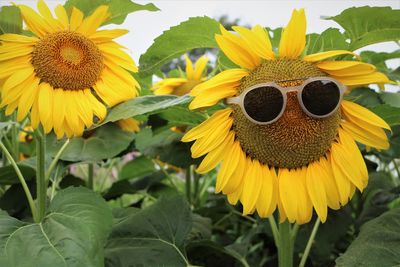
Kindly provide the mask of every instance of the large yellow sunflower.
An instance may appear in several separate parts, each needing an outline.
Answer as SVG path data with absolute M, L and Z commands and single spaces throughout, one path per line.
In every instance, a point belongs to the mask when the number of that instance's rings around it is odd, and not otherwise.
M 31 126 L 36 129 L 41 122 L 46 133 L 53 129 L 59 139 L 66 134 L 68 137 L 81 135 L 85 127 L 89 127 L 93 124 L 94 116 L 99 120 L 103 120 L 106 115 L 106 106 L 110 107 L 136 96 L 139 86 L 137 82 L 128 71 L 137 72 L 137 67 L 129 55 L 121 49 L 125 48 L 112 40 L 129 32 L 121 29 L 105 30 L 97 30 L 107 19 L 109 15 L 107 6 L 100 6 L 86 19 L 80 10 L 73 8 L 69 17 L 63 6 L 59 5 L 55 8 L 55 18 L 43 0 L 38 0 L 38 6 L 39 14 L 29 7 L 24 5 L 18 5 L 27 28 L 35 35 L 30 37 L 16 34 L 6 34 L 0 35 L 0 80 L 4 80 L 4 84 L 0 85 L 1 95 L 1 107 L 7 106 L 6 111 L 7 116 L 18 108 L 17 118 L 20 122 L 31 111 Z
M 367 168 L 355 141 L 379 149 L 387 149 L 389 145 L 384 129 L 390 129 L 387 123 L 367 109 L 347 100 L 338 100 L 336 108 L 328 117 L 316 118 L 304 112 L 304 100 L 300 104 L 300 96 L 291 90 L 295 87 L 301 86 L 307 78 L 329 80 L 321 84 L 353 86 L 375 83 L 379 84 L 388 83 L 388 79 L 384 74 L 377 72 L 374 66 L 354 60 L 333 61 L 328 59 L 336 56 L 346 54 L 355 56 L 352 52 L 340 50 L 330 51 L 304 56 L 303 52 L 306 44 L 306 21 L 304 10 L 294 10 L 290 22 L 283 31 L 279 46 L 279 55 L 274 54 L 267 32 L 259 24 L 251 29 L 240 27 L 233 27 L 235 33 L 229 32 L 221 25 L 221 34 L 216 35 L 216 42 L 228 58 L 241 67 L 224 71 L 207 81 L 195 87 L 191 92 L 194 98 L 190 105 L 191 110 L 212 106 L 224 99 L 228 99 L 228 107 L 218 111 L 203 123 L 189 131 L 182 139 L 185 142 L 195 141 L 191 149 L 193 158 L 205 156 L 197 170 L 200 173 L 208 172 L 222 162 L 217 178 L 216 191 L 226 194 L 230 203 L 235 204 L 240 200 L 243 206 L 243 214 L 249 214 L 255 211 L 262 217 L 269 217 L 278 207 L 281 222 L 286 220 L 300 224 L 310 221 L 314 209 L 323 223 L 326 219 L 328 207 L 337 209 L 346 204 L 353 195 L 356 188 L 361 191 L 366 187 L 368 180 Z M 288 91 L 281 94 L 287 97 L 286 107 L 276 121 L 266 124 L 255 123 L 246 116 L 238 102 L 230 100 L 257 86 L 276 91 L 275 86 Z M 273 111 L 278 103 L 270 99 L 253 97 L 247 104 L 249 109 L 262 105 L 266 99 L 271 106 L 263 106 L 268 112 Z M 320 103 L 310 103 L 318 108 L 326 108 L 333 100 L 324 96 L 325 86 L 318 92 Z
M 208 58 L 204 55 L 199 58 L 196 62 L 194 68 L 192 62 L 189 57 L 185 54 L 186 64 L 186 73 L 182 75 L 185 77 L 173 78 L 167 78 L 162 80 L 158 82 L 153 85 L 152 89 L 156 95 L 160 95 L 169 94 L 181 96 L 186 94 L 197 85 L 206 80 L 204 73 L 207 66 Z

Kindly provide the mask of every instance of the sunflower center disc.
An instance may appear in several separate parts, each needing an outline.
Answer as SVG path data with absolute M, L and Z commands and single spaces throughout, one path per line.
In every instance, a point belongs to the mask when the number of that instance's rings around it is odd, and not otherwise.
M 32 63 L 35 69 L 36 74 L 41 80 L 50 84 L 55 88 L 61 88 L 67 90 L 79 90 L 89 88 L 94 85 L 99 78 L 103 68 L 103 58 L 101 52 L 93 42 L 86 37 L 76 32 L 64 31 L 50 34 L 41 39 L 36 45 L 32 54 Z
M 337 134 L 340 121 L 340 112 L 338 111 L 326 118 L 320 119 L 313 118 L 307 115 L 302 109 L 298 101 L 296 92 L 289 92 L 287 95 L 287 103 L 285 111 L 281 118 L 274 123 L 267 125 L 258 125 L 248 120 L 242 112 L 238 105 L 231 105 L 233 110 L 234 124 L 233 128 L 239 141 L 243 149 L 251 158 L 256 159 L 264 164 L 281 168 L 295 168 L 305 166 L 311 162 L 317 160 L 328 151 Z M 300 85 L 303 81 L 299 79 L 310 77 L 324 76 L 326 75 L 310 63 L 299 60 L 279 59 L 280 60 L 267 61 L 251 72 L 250 75 L 242 79 L 239 89 L 240 94 L 245 89 L 256 84 L 266 82 L 298 79 L 297 81 L 283 82 L 279 83 L 281 86 L 286 87 Z

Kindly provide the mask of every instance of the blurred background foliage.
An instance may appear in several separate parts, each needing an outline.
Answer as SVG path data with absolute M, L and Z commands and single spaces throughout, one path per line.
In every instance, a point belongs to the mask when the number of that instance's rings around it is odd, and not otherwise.
M 31 224 L 28 202 L 14 170 L 2 153 L 0 171 L 0 266 L 59 266 L 60 260 L 72 257 L 82 260 L 67 266 L 103 266 L 103 258 L 107 267 L 141 266 L 277 266 L 277 253 L 268 221 L 254 216 L 242 216 L 240 207 L 229 206 L 224 195 L 214 194 L 216 170 L 202 176 L 193 171 L 200 160 L 190 158 L 190 144 L 179 142 L 185 131 L 203 121 L 219 107 L 198 111 L 189 111 L 187 107 L 190 97 L 154 96 L 150 89 L 155 79 L 180 76 L 185 65 L 182 55 L 186 52 L 193 61 L 205 53 L 210 59 L 207 74 L 212 75 L 235 65 L 217 49 L 213 34 L 219 33 L 219 22 L 229 29 L 233 25 L 241 24 L 240 20 L 224 16 L 219 18 L 198 17 L 192 18 L 164 32 L 140 58 L 140 72 L 134 75 L 142 85 L 141 96 L 112 108 L 105 121 L 86 132 L 82 137 L 73 139 L 63 154 L 52 177 L 48 191 L 50 209 L 45 222 L 39 225 Z M 388 91 L 380 91 L 375 88 L 356 88 L 346 97 L 370 109 L 386 120 L 393 129 L 389 136 L 391 147 L 386 151 L 379 151 L 360 146 L 370 173 L 368 188 L 362 193 L 357 192 L 349 204 L 337 211 L 330 210 L 327 222 L 320 226 L 306 266 L 395 266 L 400 262 L 400 93 L 397 86 Z M 338 22 L 338 28 L 330 28 L 319 34 L 313 33 L 307 35 L 307 54 L 334 49 L 355 50 L 375 43 L 400 40 L 400 11 L 389 8 L 361 7 L 348 9 L 330 19 Z M 17 124 L 14 116 L 7 117 L 0 111 L 0 137 L 11 152 L 33 193 L 35 189 L 35 146 L 28 120 Z M 127 0 L 111 1 L 104 0 L 88 1 L 67 0 L 65 7 L 78 6 L 88 15 L 98 4 L 110 3 L 113 20 L 108 22 L 120 24 L 129 13 L 140 10 L 156 11 L 154 4 L 140 5 Z M 386 64 L 387 60 L 400 60 L 400 50 L 385 52 L 363 50 L 360 55 L 363 61 L 373 64 L 393 81 L 400 82 L 400 66 L 393 69 Z M 0 33 L 22 33 L 20 13 L 16 7 L 3 7 L 0 11 Z M 312 229 L 313 221 L 300 227 L 295 247 L 295 265 L 299 261 Z M 143 122 L 138 133 L 127 132 L 117 127 L 116 121 L 133 117 Z M 47 137 L 47 158 L 49 163 L 65 141 L 56 139 L 52 134 Z M 36 240 L 43 243 L 45 237 L 49 253 L 45 255 L 34 249 L 36 243 L 23 240 Z M 268 29 L 274 49 L 278 46 L 281 29 Z M 2 258 L 6 254 L 16 260 L 10 265 L 5 265 Z M 53 240 L 70 240 L 58 244 L 56 252 L 51 252 Z M 8 243 L 11 231 L 15 237 Z

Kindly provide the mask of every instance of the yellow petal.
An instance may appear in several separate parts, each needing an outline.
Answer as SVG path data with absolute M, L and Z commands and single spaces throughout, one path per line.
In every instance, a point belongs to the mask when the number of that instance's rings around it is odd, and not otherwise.
M 234 140 L 234 136 L 233 132 L 230 132 L 226 138 L 223 141 L 220 146 L 208 153 L 204 158 L 199 166 L 196 170 L 199 173 L 206 173 L 213 169 L 220 163 L 223 158 L 224 153 L 226 153 L 226 148 L 232 146 Z
M 28 6 L 22 5 L 18 5 L 19 9 L 20 7 L 21 14 L 26 24 L 30 31 L 31 31 L 36 35 L 40 37 L 42 37 L 45 35 L 54 31 L 51 26 L 48 25 L 33 9 Z
M 68 29 L 69 25 L 69 21 L 67 13 L 65 9 L 62 5 L 57 5 L 55 9 L 56 17 L 57 15 L 58 20 L 63 27 L 63 29 Z
M 25 56 L 31 54 L 34 48 L 33 46 L 28 46 L 16 50 L 14 51 L 10 51 L 5 53 L 1 53 L 0 51 L 0 61 L 3 61 L 11 59 L 16 59 L 19 57 Z
M 351 183 L 350 181 L 337 162 L 338 161 L 335 157 L 335 153 L 332 152 L 336 150 L 341 146 L 336 143 L 332 143 L 331 151 L 329 159 L 328 159 L 332 168 L 333 173 L 335 178 L 335 183 L 336 183 L 339 195 L 340 204 L 343 205 L 347 204 L 348 201 L 351 194 Z
M 5 107 L 3 106 L 8 105 L 16 101 L 19 101 L 20 96 L 23 94 L 26 89 L 31 86 L 33 81 L 34 81 L 34 74 L 29 75 L 24 81 L 13 87 L 11 88 L 13 89 L 6 91 L 8 92 L 3 91 L 2 96 L 1 103 L 0 107 Z
M 344 50 L 330 50 L 332 51 L 327 51 L 313 54 L 304 56 L 303 60 L 306 61 L 311 62 L 315 62 L 319 61 L 339 55 L 350 54 L 354 56 L 359 59 L 359 56 L 356 54 L 350 51 Z
M 297 190 L 297 197 L 298 201 L 297 214 L 296 223 L 301 224 L 302 224 L 306 223 L 310 221 L 312 217 L 312 204 L 307 192 L 306 179 L 307 171 L 307 167 L 302 167 L 304 168 L 298 169 L 297 168 L 296 173 L 297 179 L 294 181 L 298 183 L 293 185 Z
M 357 61 L 324 61 L 316 64 L 317 67 L 323 71 L 331 75 L 336 76 L 352 76 L 363 75 L 368 74 L 373 72 L 377 69 L 374 65 L 361 62 Z
M 78 9 L 74 7 L 72 7 L 72 10 L 70 20 L 70 30 L 73 31 L 74 31 L 80 27 L 82 23 L 84 16 L 84 14 Z
M 137 66 L 136 65 L 132 58 L 126 53 L 121 50 L 114 47 L 113 47 L 111 43 L 103 43 L 98 45 L 98 47 L 103 54 L 103 55 L 107 61 L 108 60 L 115 63 L 128 70 L 133 72 L 137 72 L 138 70 Z
M 240 34 L 243 39 L 252 50 L 259 56 L 265 59 L 269 60 L 273 60 L 275 57 L 273 52 L 272 47 L 268 34 L 262 26 L 256 25 L 252 30 L 239 26 L 234 26 L 233 29 Z
M 53 88 L 47 83 L 42 82 L 39 86 L 39 95 L 38 99 L 39 111 L 39 117 L 42 124 L 46 133 L 50 132 L 53 126 L 53 120 L 52 116 L 53 108 Z
M 34 37 L 30 37 L 22 35 L 15 34 L 9 33 L 4 34 L 0 35 L 0 40 L 6 42 L 12 42 L 29 44 L 33 45 L 37 43 L 39 40 L 38 38 Z
M 248 168 L 247 172 L 244 176 L 243 183 L 243 189 L 240 200 L 243 205 L 243 213 L 244 215 L 252 213 L 254 209 L 259 196 L 263 178 L 262 175 L 263 174 L 261 165 L 258 160 L 252 160 L 248 158 L 249 163 L 248 164 Z
M 18 122 L 19 121 L 23 120 L 26 116 L 31 108 L 35 99 L 35 96 L 38 95 L 39 85 L 40 79 L 35 77 L 32 82 L 31 80 L 30 82 L 30 86 L 26 87 L 20 99 L 19 104 L 17 118 Z
M 72 92 L 73 100 L 75 101 L 75 105 L 77 108 L 78 117 L 83 121 L 86 127 L 91 127 L 93 123 L 93 113 L 92 108 L 88 105 L 84 105 L 85 98 L 82 89 L 78 91 Z
M 132 118 L 127 118 L 129 119 L 124 119 L 117 121 L 118 126 L 123 130 L 127 132 L 129 132 L 134 133 L 139 131 L 140 129 L 140 122 Z
M 261 58 L 256 54 L 252 51 L 245 41 L 240 37 L 234 34 L 229 32 L 221 25 L 220 28 L 222 35 L 215 35 L 215 38 L 219 46 L 223 52 L 231 61 L 244 68 L 249 69 L 253 69 L 258 66 L 259 66 L 261 62 Z
M 241 79 L 246 76 L 249 75 L 249 72 L 245 70 L 241 69 L 232 69 L 221 72 L 209 80 L 196 86 L 196 87 L 192 89 L 190 94 L 193 96 L 196 96 L 206 90 L 211 90 L 215 88 L 226 87 L 232 87 L 232 84 L 236 86 Z
M 321 178 L 328 176 L 324 169 L 321 165 L 319 161 L 314 162 L 309 164 L 307 168 L 306 182 L 307 188 L 308 193 L 312 203 L 318 215 L 322 222 L 325 222 L 327 217 L 327 197 L 325 185 L 324 180 L 326 178 Z
M 304 9 L 297 10 L 295 9 L 292 14 L 292 16 L 286 28 L 284 28 L 282 34 L 279 46 L 279 56 L 283 58 L 287 58 L 294 59 L 298 58 L 302 53 L 304 49 L 306 42 L 306 19 Z
M 186 74 L 188 79 L 193 80 L 193 64 L 189 57 L 186 55 L 185 54 L 186 68 Z
M 64 119 L 67 114 L 66 113 L 65 99 L 64 90 L 60 89 L 55 89 L 54 92 L 54 102 L 52 115 L 53 115 L 54 126 L 54 130 L 59 140 L 64 134 L 63 125 Z
M 370 147 L 373 147 L 379 149 L 388 149 L 390 145 L 389 144 L 386 134 L 382 128 L 370 125 L 371 124 L 363 123 L 368 127 L 360 127 L 359 120 L 355 120 L 351 121 L 342 121 L 341 124 L 342 128 L 347 132 L 358 142 Z
M 345 130 L 339 129 L 339 142 L 342 146 L 346 153 L 347 157 L 352 159 L 351 166 L 353 167 L 354 173 L 351 177 L 357 182 L 354 182 L 351 180 L 359 189 L 361 191 L 367 186 L 368 180 L 368 173 L 366 165 L 362 155 L 359 149 L 354 140 Z M 362 185 L 358 186 L 357 185 L 361 180 Z
M 274 191 L 276 191 L 276 189 L 274 185 L 274 182 L 269 169 L 268 166 L 263 165 L 262 168 L 261 184 L 260 188 L 261 188 L 259 196 L 257 200 L 256 206 L 257 212 L 261 218 L 265 218 L 271 216 L 272 211 L 271 213 L 271 202 L 275 201 L 275 207 L 276 205 L 276 199 L 274 199 Z
M 222 162 L 221 167 L 218 173 L 216 181 L 216 185 L 215 192 L 218 193 L 222 191 L 222 190 L 230 180 L 231 176 L 234 175 L 235 170 L 238 165 L 242 151 L 241 150 L 240 143 L 237 141 L 235 141 L 232 147 L 228 147 L 226 152 L 226 156 L 224 158 Z
M 93 113 L 98 117 L 99 121 L 103 121 L 106 116 L 107 112 L 107 110 L 105 106 L 99 101 L 93 95 L 90 90 L 91 89 L 86 89 L 83 91 L 86 98 L 86 99 L 91 106 L 93 110 Z
M 76 31 L 86 36 L 88 36 L 92 35 L 109 16 L 108 10 L 108 6 L 102 5 L 97 8 L 90 16 L 83 20 L 83 21 Z
M 233 120 L 225 120 L 219 125 L 207 134 L 207 136 L 202 137 L 196 140 L 194 144 L 193 144 L 191 148 L 192 156 L 193 158 L 197 158 L 213 150 L 223 141 L 230 131 L 231 128 L 233 123 Z
M 198 139 L 204 136 L 209 132 L 213 130 L 216 126 L 227 120 L 232 120 L 229 115 L 232 113 L 232 109 L 228 108 L 227 109 L 223 109 L 216 112 L 209 118 L 197 126 L 188 131 L 182 138 L 181 142 L 190 142 L 194 140 Z
M 295 171 L 290 171 L 285 168 L 281 168 L 283 169 L 279 169 L 278 179 L 279 183 L 279 196 L 283 207 L 288 219 L 291 223 L 295 222 L 297 218 L 297 207 L 298 203 L 297 196 L 297 189 L 294 185 L 294 181 L 297 185 L 296 181 L 293 180 L 298 178 L 294 175 Z
M 377 84 L 392 83 L 385 74 L 378 72 L 374 72 L 367 74 L 363 75 L 347 76 L 339 76 L 331 75 L 331 77 L 335 79 L 348 86 L 360 85 L 373 84 Z
M 349 101 L 343 100 L 341 106 L 342 110 L 344 113 L 350 120 L 354 118 L 365 122 L 374 126 L 375 126 L 390 130 L 391 129 L 390 127 L 385 121 L 375 114 L 367 109 L 355 103 Z
M 231 205 L 236 205 L 238 201 L 239 200 L 242 193 L 243 185 L 241 184 L 237 190 L 232 193 L 231 193 L 227 195 L 228 201 Z
M 229 88 L 231 89 L 226 88 L 226 90 L 222 91 L 218 91 L 208 92 L 208 94 L 203 94 L 196 96 L 189 106 L 189 109 L 195 109 L 199 108 L 212 106 L 216 104 L 221 100 L 236 95 L 238 89 L 234 88 Z
M 103 30 L 97 31 L 93 34 L 90 37 L 91 40 L 96 43 L 107 42 L 115 38 L 117 38 L 124 35 L 128 33 L 130 31 L 123 29 L 114 29 L 110 30 Z
M 17 71 L 10 76 L 5 82 L 2 89 L 2 97 L 4 97 L 11 89 L 19 84 L 20 84 L 27 79 L 32 75 L 34 71 L 33 67 L 29 66 L 31 67 Z
M 327 205 L 331 208 L 336 210 L 340 208 L 339 195 L 337 187 L 330 162 L 324 157 L 321 157 L 319 161 L 322 166 L 324 170 L 326 175 L 322 176 L 321 177 L 321 178 L 324 183 L 327 196 Z
M 202 76 L 203 78 L 204 69 L 205 71 L 209 58 L 204 55 L 203 55 L 196 61 L 193 76 L 193 80 L 201 80 Z
M 244 176 L 248 167 L 248 163 L 246 154 L 243 151 L 241 147 L 239 142 L 235 141 L 234 148 L 236 150 L 231 152 L 233 153 L 237 153 L 238 158 L 237 165 L 233 165 L 229 166 L 226 162 L 225 167 L 232 170 L 230 171 L 233 171 L 229 177 L 225 178 L 228 181 L 223 186 L 221 191 L 225 194 L 230 194 L 238 190 L 238 189 L 243 183 Z M 234 156 L 231 154 L 227 154 L 230 152 L 228 151 L 226 152 L 226 156 L 225 158 Z M 222 170 L 222 165 L 221 168 Z

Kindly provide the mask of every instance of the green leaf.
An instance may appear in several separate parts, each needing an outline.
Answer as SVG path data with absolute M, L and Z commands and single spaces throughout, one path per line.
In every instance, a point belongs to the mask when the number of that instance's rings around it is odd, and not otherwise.
M 180 97 L 169 95 L 146 95 L 148 96 L 137 97 L 133 99 L 126 102 L 120 104 L 112 108 L 103 122 L 95 127 L 102 125 L 109 122 L 113 122 L 117 121 L 121 119 L 125 119 L 141 115 L 148 115 L 157 113 L 162 111 L 168 108 L 185 104 L 189 102 L 190 98 L 189 96 L 184 96 Z
M 395 107 L 400 108 L 400 93 L 394 93 L 386 92 L 382 92 L 380 95 L 380 96 L 384 103 L 385 103 L 393 107 Z M 400 114 L 398 114 L 399 115 L 400 117 Z
M 72 138 L 69 144 L 63 153 L 61 157 L 62 160 L 75 162 L 80 161 L 97 161 L 108 158 L 114 157 L 127 148 L 134 139 L 135 135 L 129 132 L 124 131 L 114 124 L 108 124 L 94 130 L 89 137 Z M 57 140 L 54 135 L 49 135 L 47 139 L 48 152 L 55 154 L 65 142 L 64 140 Z
M 271 42 L 272 47 L 275 52 L 279 50 L 278 49 L 280 41 L 283 28 L 281 27 L 274 29 L 268 28 L 268 27 L 266 28 L 269 33 L 269 35 Z
M 18 7 L 14 6 L 2 6 L 4 7 L 0 7 L 0 34 L 9 33 L 17 33 L 17 34 L 22 32 L 22 19 L 20 11 Z
M 241 68 L 239 66 L 234 63 L 221 51 L 218 54 L 217 60 L 218 66 L 221 71 L 229 69 L 237 68 Z
M 122 169 L 119 174 L 119 180 L 127 180 L 144 177 L 144 176 L 149 175 L 155 172 L 156 170 L 154 164 L 152 160 L 144 156 L 140 156 L 124 165 Z
M 112 24 L 122 24 L 126 18 L 128 14 L 135 12 L 144 10 L 149 11 L 157 11 L 159 10 L 155 5 L 150 3 L 143 5 L 135 3 L 129 0 L 76 0 L 67 0 L 64 6 L 67 10 L 71 10 L 73 6 L 79 9 L 87 16 L 91 14 L 98 6 L 103 5 L 109 5 L 109 13 L 111 14 L 107 21 L 103 25 L 114 23 Z
M 47 214 L 41 223 L 35 223 L 31 224 L 23 222 L 9 216 L 3 211 L 0 212 L 0 266 L 14 267 L 27 266 L 39 266 L 43 267 L 66 266 L 73 267 L 90 266 L 99 267 L 104 266 L 104 244 L 112 226 L 112 213 L 106 202 L 95 193 L 85 188 L 69 188 L 58 192 L 51 203 Z
M 371 109 L 372 111 L 386 121 L 389 125 L 393 127 L 393 126 L 400 125 L 400 115 L 399 117 L 400 111 L 400 107 L 394 107 L 387 104 L 381 104 L 383 105 L 379 105 Z
M 344 10 L 341 14 L 326 19 L 333 20 L 339 24 L 345 29 L 345 33 L 348 38 L 350 38 L 350 50 L 355 50 L 365 46 L 377 43 L 391 41 L 398 41 L 400 34 L 400 20 L 398 19 L 400 16 L 400 10 L 395 10 L 390 7 L 374 7 L 365 6 L 361 7 L 354 7 Z
M 19 183 L 19 179 L 14 169 L 11 165 L 8 166 L 0 167 L 0 185 L 6 185 L 15 184 Z M 31 168 L 31 167 L 26 165 L 18 164 L 18 166 L 25 180 L 31 180 L 34 176 L 35 178 L 35 169 Z
M 190 144 L 181 142 L 182 134 L 174 132 L 168 129 L 162 131 L 156 132 L 152 132 L 152 130 L 148 128 L 142 130 L 137 134 L 136 141 L 136 146 L 139 151 L 145 155 L 154 158 L 156 158 L 162 161 L 181 168 L 186 168 L 189 166 L 198 162 L 198 160 L 192 159 L 190 151 Z
M 348 44 L 345 37 L 338 29 L 334 28 L 330 28 L 319 34 L 314 33 L 307 35 L 307 39 L 306 52 L 307 55 L 325 51 L 334 50 L 341 50 L 339 49 L 347 50 L 349 46 L 349 42 Z
M 203 17 L 194 17 L 176 26 L 172 27 L 168 30 L 163 32 L 160 36 L 155 39 L 153 43 L 148 49 L 140 58 L 140 75 L 143 76 L 151 75 L 163 65 L 174 58 L 178 57 L 186 52 L 196 48 L 216 48 L 217 44 L 215 40 L 214 35 L 219 32 L 219 23 L 215 20 L 205 16 Z
M 346 96 L 345 97 L 346 100 L 351 100 L 349 101 L 355 102 L 363 106 L 368 108 L 372 108 L 382 104 L 382 102 L 377 92 L 369 88 L 362 87 L 360 88 L 356 88 L 350 91 L 350 93 Z
M 185 125 L 195 126 L 199 124 L 205 120 L 207 118 L 205 114 L 198 111 L 192 111 L 185 107 L 177 106 L 175 106 L 168 109 L 157 114 L 157 115 L 163 119 L 168 121 L 168 125 L 172 126 L 176 126 Z
M 185 256 L 184 247 L 185 241 L 192 227 L 192 219 L 189 205 L 181 195 L 168 198 L 161 198 L 153 205 L 140 211 L 127 216 L 124 220 L 114 225 L 113 230 L 106 245 L 105 251 L 106 263 L 106 267 L 137 266 L 188 266 L 189 264 Z
M 355 266 L 372 267 L 380 266 L 384 267 L 388 266 L 398 266 L 400 262 L 400 208 L 396 208 L 385 213 L 377 218 L 370 221 L 363 225 L 359 234 L 355 241 L 351 244 L 345 253 L 336 260 L 337 266 L 340 267 L 351 267 Z

